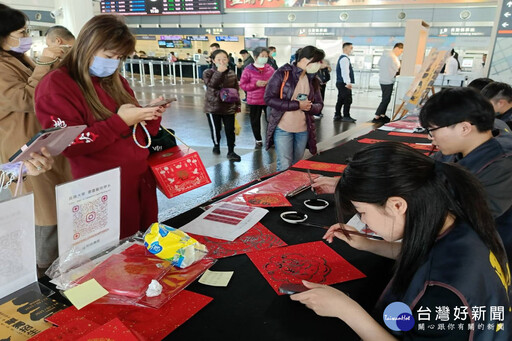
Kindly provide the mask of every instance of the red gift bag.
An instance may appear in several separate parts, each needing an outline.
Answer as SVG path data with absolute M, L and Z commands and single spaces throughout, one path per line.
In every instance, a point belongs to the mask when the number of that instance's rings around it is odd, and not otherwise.
M 156 179 L 158 188 L 169 198 L 171 198 L 207 184 L 212 183 L 201 160 L 197 152 L 186 146 L 180 145 L 175 147 L 159 152 L 150 155 L 148 161 Z

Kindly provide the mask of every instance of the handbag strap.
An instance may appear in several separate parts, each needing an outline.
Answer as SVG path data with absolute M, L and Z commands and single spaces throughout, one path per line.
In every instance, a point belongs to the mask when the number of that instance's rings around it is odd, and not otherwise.
M 289 76 L 289 71 L 285 71 L 283 79 L 280 90 L 280 99 L 283 99 L 283 90 L 287 80 L 288 80 Z
M 172 136 L 177 139 L 184 145 L 188 148 L 190 149 L 190 148 L 185 142 L 170 131 L 166 128 L 164 126 L 160 125 L 160 127 Z

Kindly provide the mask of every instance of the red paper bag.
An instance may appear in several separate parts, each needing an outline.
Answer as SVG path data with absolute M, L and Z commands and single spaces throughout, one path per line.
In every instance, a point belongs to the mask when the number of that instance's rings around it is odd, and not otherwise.
M 158 188 L 169 198 L 173 197 L 210 183 L 211 181 L 201 160 L 197 152 L 189 147 L 181 145 L 150 155 L 148 162 L 156 178 Z

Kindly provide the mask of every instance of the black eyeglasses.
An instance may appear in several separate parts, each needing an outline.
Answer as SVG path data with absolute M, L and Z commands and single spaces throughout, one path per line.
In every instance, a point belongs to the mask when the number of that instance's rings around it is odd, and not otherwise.
M 466 122 L 472 125 L 476 125 L 473 123 L 465 121 L 462 121 L 462 122 L 454 123 L 441 126 L 434 128 L 425 128 L 425 129 L 430 137 L 433 137 L 432 132 L 434 131 L 442 128 L 451 126 L 464 122 Z
M 430 137 L 433 137 L 432 132 L 439 129 L 450 126 L 448 125 L 444 125 L 446 126 L 441 126 L 434 128 L 425 128 L 425 129 Z

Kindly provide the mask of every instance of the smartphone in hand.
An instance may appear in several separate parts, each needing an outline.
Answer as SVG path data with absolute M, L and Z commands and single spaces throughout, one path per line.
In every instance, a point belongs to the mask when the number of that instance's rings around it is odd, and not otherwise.
M 308 99 L 308 98 L 307 94 L 304 94 L 302 93 L 297 95 L 297 100 L 299 101 L 303 101 Z
M 151 104 L 146 105 L 145 107 L 156 107 L 163 106 L 167 104 L 177 100 L 176 98 L 171 98 L 169 99 L 165 99 L 161 101 Z
M 302 284 L 284 283 L 279 288 L 279 292 L 285 294 L 291 295 L 297 293 L 303 292 L 308 290 L 310 289 L 306 287 Z

